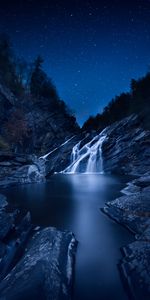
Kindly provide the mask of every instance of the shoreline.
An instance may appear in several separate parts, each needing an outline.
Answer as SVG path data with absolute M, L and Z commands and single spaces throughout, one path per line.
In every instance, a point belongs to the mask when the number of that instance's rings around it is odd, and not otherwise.
M 46 299 L 60 300 L 60 294 L 62 298 L 67 300 L 71 298 L 73 287 L 73 282 L 75 266 L 75 257 L 77 246 L 77 241 L 75 238 L 74 234 L 68 231 L 61 231 L 52 227 L 38 227 L 32 224 L 30 213 L 26 211 L 22 212 L 9 204 L 5 195 L 0 194 L 0 224 L 2 225 L 0 229 L 0 299 L 26 299 L 31 296 L 38 297 L 38 293 L 35 295 L 33 290 L 39 290 L 39 286 L 42 281 L 42 290 L 43 300 L 45 295 Z M 53 280 L 48 283 L 49 278 L 53 279 Z M 58 293 L 54 292 L 58 289 Z
M 119 192 L 123 194 L 116 199 L 105 204 L 104 208 L 101 209 L 102 212 L 112 219 L 117 223 L 124 227 L 134 235 L 135 241 L 125 247 L 121 247 L 121 250 L 123 257 L 119 263 L 118 266 L 123 283 L 129 292 L 129 294 L 133 299 L 140 300 L 150 300 L 150 264 L 149 260 L 150 254 L 150 222 L 149 203 L 150 182 L 150 175 L 147 173 L 142 176 L 127 183 L 125 188 Z

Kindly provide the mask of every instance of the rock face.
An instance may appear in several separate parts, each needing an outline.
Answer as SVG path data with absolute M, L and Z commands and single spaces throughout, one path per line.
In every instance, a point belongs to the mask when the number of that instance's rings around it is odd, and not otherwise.
M 54 228 L 36 228 L 32 225 L 30 215 L 29 213 L 23 214 L 18 210 L 15 210 L 12 206 L 11 210 L 7 208 L 6 196 L 0 195 L 0 299 L 12 300 L 29 299 L 65 299 L 71 299 L 73 278 L 74 257 L 77 243 L 73 234 L 68 232 L 61 232 Z
M 47 153 L 58 147 L 70 138 L 77 135 L 80 131 L 75 119 L 67 110 L 67 108 L 62 101 L 58 100 L 57 107 L 51 107 L 50 99 L 44 98 L 32 99 L 27 95 L 22 99 L 18 99 L 14 97 L 10 90 L 0 84 L 0 106 L 1 107 L 0 116 L 1 125 L 0 132 L 0 180 L 2 185 L 19 182 L 22 183 L 42 181 L 45 176 L 45 171 L 46 169 L 48 173 L 53 171 L 54 165 L 50 166 L 50 162 L 45 170 L 44 160 L 43 162 L 36 158 Z M 68 159 L 68 152 L 71 150 L 64 151 L 64 155 L 60 154 L 60 158 L 57 159 L 57 167 L 61 163 L 65 164 Z M 58 152 L 56 156 L 58 157 Z
M 28 99 L 28 94 L 22 99 L 18 99 L 14 97 L 10 90 L 1 85 L 0 86 L 0 104 L 1 108 L 0 117 L 1 122 L 0 135 L 4 139 L 9 143 L 9 147 L 16 152 L 40 155 L 44 154 L 54 148 L 58 146 L 70 137 L 78 133 L 79 133 L 79 126 L 77 125 L 75 117 L 73 116 L 67 111 L 67 107 L 63 106 L 60 100 L 57 104 L 56 108 L 51 107 L 50 99 L 45 98 L 31 99 L 33 98 Z M 10 138 L 9 141 L 7 135 L 9 135 L 11 130 L 12 135 L 17 132 L 16 139 L 10 146 Z M 18 128 L 16 128 L 11 126 L 11 125 L 15 126 L 15 122 L 17 127 L 19 123 L 20 127 L 22 127 L 22 131 L 18 132 Z M 17 117 L 21 121 L 18 123 Z M 9 124 L 13 122 L 14 124 Z
M 134 232 L 136 241 L 124 247 L 123 250 L 124 257 L 120 264 L 120 269 L 126 284 L 128 285 L 131 294 L 133 299 L 142 300 L 140 299 L 150 300 L 150 196 L 150 174 L 146 173 L 145 175 L 128 183 L 127 187 L 122 190 L 123 196 L 117 199 L 106 204 L 104 211 L 107 214 L 112 218 Z
M 71 155 L 72 149 L 75 145 L 80 139 L 82 135 L 81 134 L 76 136 L 75 136 L 71 139 L 64 145 L 59 147 L 49 155 L 46 157 L 45 162 L 45 170 L 46 176 L 55 172 L 60 172 L 63 170 L 70 164 L 71 160 Z
M 75 120 L 75 118 L 64 112 L 60 110 L 52 111 L 49 106 L 48 100 L 42 98 L 41 100 L 31 104 L 26 111 L 25 116 L 28 126 L 31 130 L 30 141 L 32 148 L 30 149 L 30 153 L 34 153 L 39 156 L 39 155 L 43 155 L 56 147 L 60 145 L 68 139 L 75 135 L 79 133 L 79 128 Z
M 119 122 L 117 122 L 106 128 L 106 133 L 107 137 L 103 144 L 103 165 L 105 172 L 112 172 L 112 173 L 141 175 L 148 171 L 150 164 L 150 132 L 143 129 L 141 120 L 136 114 L 131 116 L 124 119 Z
M 32 227 L 31 221 L 30 214 L 26 212 L 22 212 L 17 209 L 14 208 L 9 206 L 7 202 L 6 197 L 1 194 L 0 195 L 0 281 L 7 275 L 9 271 L 13 264 L 13 262 L 16 256 L 20 251 L 26 242 L 31 231 L 33 226 Z
M 27 183 L 43 181 L 45 180 L 45 162 L 41 161 L 39 161 L 37 157 L 35 155 L 19 154 L 12 153 L 8 152 L 0 152 L 0 187 L 4 187 L 11 184 L 23 183 Z

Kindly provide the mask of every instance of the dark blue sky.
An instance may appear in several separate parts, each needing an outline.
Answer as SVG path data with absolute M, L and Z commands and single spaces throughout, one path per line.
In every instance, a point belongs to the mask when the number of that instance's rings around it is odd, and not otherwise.
M 145 74 L 148 70 L 150 63 L 150 0 L 109 0 L 90 0 L 72 0 L 68 1 L 54 0 L 47 1 L 23 0 L 6 1 L 1 0 L 0 9 L 0 31 L 9 34 L 12 40 L 16 53 L 24 57 L 31 62 L 38 54 L 42 55 L 45 61 L 44 68 L 48 74 L 53 80 L 56 86 L 60 96 L 74 110 L 80 125 L 87 119 L 89 115 L 102 111 L 103 108 L 113 97 L 121 92 L 129 90 L 130 82 L 130 78 L 137 78 Z

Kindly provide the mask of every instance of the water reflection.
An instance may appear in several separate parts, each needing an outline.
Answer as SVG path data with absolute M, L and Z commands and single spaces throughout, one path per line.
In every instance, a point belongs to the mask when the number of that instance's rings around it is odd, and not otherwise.
M 25 207 L 31 211 L 32 219 L 35 224 L 47 226 L 55 226 L 61 229 L 67 229 L 74 232 L 79 242 L 76 261 L 76 276 L 74 294 L 74 300 L 110 300 L 114 299 L 123 300 L 127 299 L 121 283 L 116 265 L 121 257 L 120 251 L 120 247 L 130 242 L 133 238 L 125 229 L 108 218 L 101 212 L 99 208 L 104 206 L 105 202 L 117 197 L 119 195 L 119 191 L 123 186 L 127 178 L 119 178 L 112 176 L 93 174 L 89 175 L 85 174 L 74 174 L 72 175 L 55 175 L 50 178 L 49 182 L 40 184 L 22 186 L 12 188 L 7 191 L 10 200 L 18 206 Z

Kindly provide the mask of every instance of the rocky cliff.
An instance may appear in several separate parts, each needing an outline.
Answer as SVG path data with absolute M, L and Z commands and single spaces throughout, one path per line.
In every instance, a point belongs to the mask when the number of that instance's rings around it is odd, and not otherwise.
M 103 147 L 103 161 L 105 173 L 106 172 L 125 174 L 141 175 L 145 173 L 149 170 L 150 162 L 150 132 L 143 127 L 143 121 L 141 117 L 136 115 L 132 115 L 128 117 L 107 127 L 105 131 L 106 135 L 106 139 L 104 140 Z
M 63 101 L 57 100 L 55 107 L 51 105 L 51 99 L 39 97 L 36 99 L 27 95 L 22 98 L 18 98 L 7 88 L 3 85 L 0 85 L 0 119 L 1 123 L 0 134 L 0 173 L 1 185 L 10 182 L 23 182 L 38 181 L 44 178 L 45 175 L 44 162 L 38 160 L 37 158 L 53 150 L 69 139 L 75 137 L 79 134 L 80 130 L 75 118 L 68 111 L 66 106 Z M 62 159 L 64 165 L 68 160 L 68 156 L 65 154 Z M 48 168 L 52 171 L 54 166 Z M 58 163 L 60 166 L 60 159 L 58 159 Z
M 106 204 L 103 210 L 108 216 L 125 226 L 135 234 L 135 241 L 132 243 L 123 247 L 122 251 L 124 256 L 119 265 L 120 270 L 125 284 L 129 289 L 129 298 L 139 300 L 143 299 L 148 300 L 150 297 L 150 263 L 149 259 L 150 255 L 150 177 L 150 132 L 143 127 L 143 121 L 140 116 L 133 115 L 113 124 L 106 129 L 107 137 L 103 145 L 103 149 L 104 167 L 106 172 L 107 172 L 137 175 L 137 178 L 128 183 L 126 187 L 121 191 L 123 195 L 117 199 L 107 203 Z

